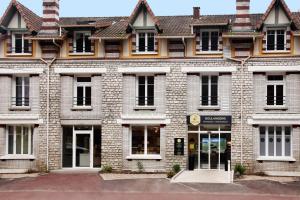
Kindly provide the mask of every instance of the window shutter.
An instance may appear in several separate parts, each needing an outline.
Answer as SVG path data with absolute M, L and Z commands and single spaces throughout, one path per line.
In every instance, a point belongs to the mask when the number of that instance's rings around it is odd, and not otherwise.
M 7 44 L 6 42 L 7 48 L 7 54 L 13 53 L 12 52 L 12 35 L 7 35 L 7 40 L 6 38 Z
M 291 50 L 291 31 L 287 31 L 286 34 L 286 50 L 289 51 Z
M 154 51 L 157 52 L 158 52 L 158 41 L 157 34 L 155 34 L 154 41 Z
M 72 49 L 74 48 L 73 45 L 73 39 L 71 36 L 68 40 L 69 45 L 68 43 L 69 47 L 69 53 L 73 53 L 74 50 Z
M 136 51 L 136 34 L 132 34 L 132 53 L 135 53 Z

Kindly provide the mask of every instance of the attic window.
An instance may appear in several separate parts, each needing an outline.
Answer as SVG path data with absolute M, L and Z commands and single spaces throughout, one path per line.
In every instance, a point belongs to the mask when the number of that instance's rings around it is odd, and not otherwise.
M 92 35 L 91 34 L 90 32 L 74 32 L 74 38 L 73 49 L 73 53 L 91 53 L 91 40 L 88 38 Z
M 267 33 L 267 42 L 266 40 L 267 46 L 267 51 L 282 51 L 286 50 L 286 31 L 283 29 L 278 29 L 276 30 L 268 30 Z
M 30 50 L 29 40 L 27 39 L 25 39 L 25 35 L 22 33 L 15 33 L 13 34 L 12 35 L 12 53 L 18 54 L 31 53 Z
M 155 50 L 155 40 L 154 33 L 152 32 L 139 32 L 141 33 L 137 33 L 137 44 L 136 49 L 137 47 L 137 52 L 154 52 Z

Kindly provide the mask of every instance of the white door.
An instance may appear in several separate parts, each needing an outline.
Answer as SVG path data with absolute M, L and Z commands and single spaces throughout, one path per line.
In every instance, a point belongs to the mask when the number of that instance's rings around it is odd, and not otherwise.
M 93 135 L 91 131 L 77 131 L 79 132 L 74 132 L 73 139 L 73 168 L 93 168 Z

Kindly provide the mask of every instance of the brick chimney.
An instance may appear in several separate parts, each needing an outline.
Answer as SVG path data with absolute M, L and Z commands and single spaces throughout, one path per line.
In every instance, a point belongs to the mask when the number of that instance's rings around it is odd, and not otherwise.
M 244 31 L 251 31 L 252 26 L 251 28 L 250 15 L 250 1 L 252 0 L 236 0 L 236 18 L 232 27 L 233 31 L 241 32 Z
M 199 19 L 200 17 L 200 7 L 193 7 L 193 19 Z
M 58 34 L 59 32 L 59 24 L 58 26 L 59 20 L 59 0 L 43 0 L 43 19 L 42 28 L 40 32 L 42 34 L 51 34 L 49 35 Z

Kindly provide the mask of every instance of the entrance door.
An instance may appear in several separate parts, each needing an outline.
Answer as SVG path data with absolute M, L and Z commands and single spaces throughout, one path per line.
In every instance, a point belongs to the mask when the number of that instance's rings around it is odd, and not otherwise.
M 73 143 L 73 167 L 76 168 L 92 168 L 93 166 L 93 148 L 91 148 L 93 143 L 93 141 L 92 132 L 88 131 L 83 131 L 85 132 L 74 132 Z

